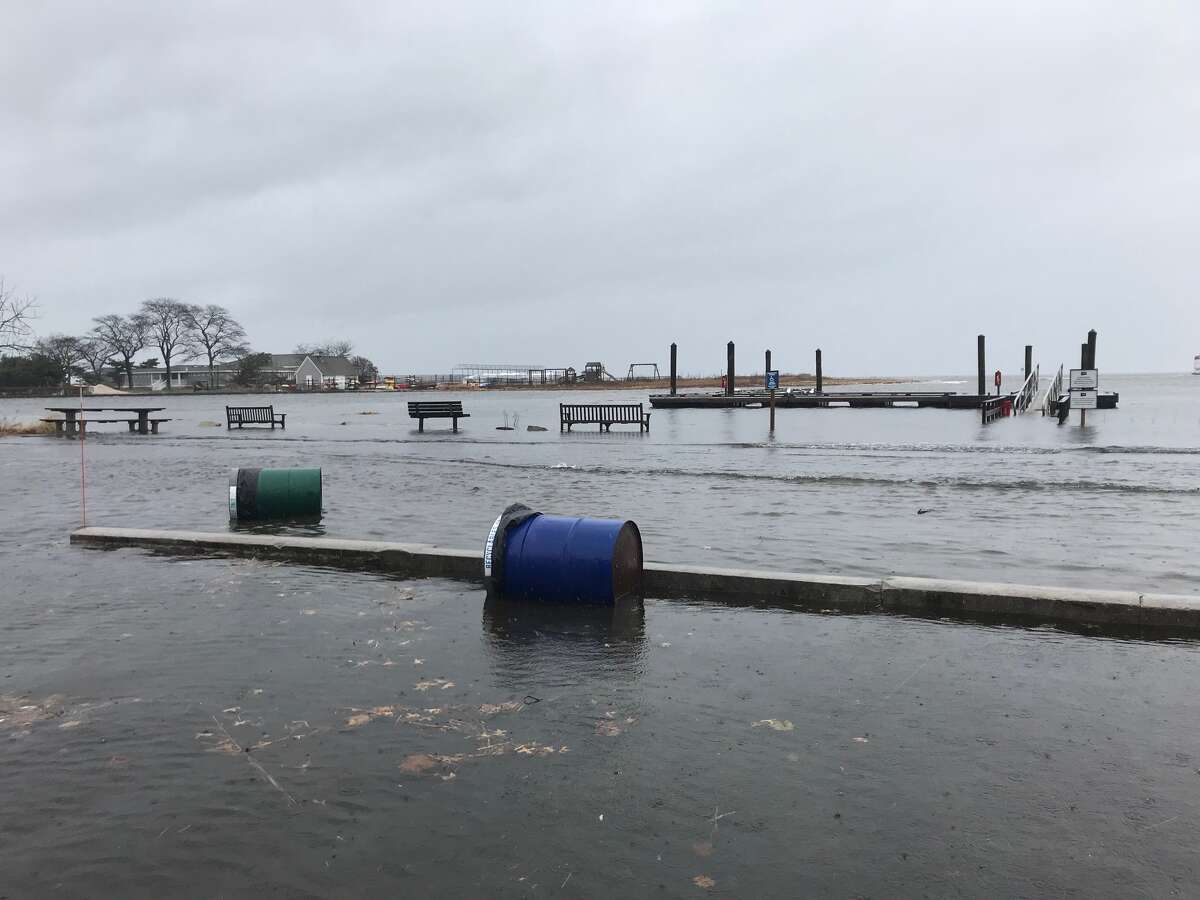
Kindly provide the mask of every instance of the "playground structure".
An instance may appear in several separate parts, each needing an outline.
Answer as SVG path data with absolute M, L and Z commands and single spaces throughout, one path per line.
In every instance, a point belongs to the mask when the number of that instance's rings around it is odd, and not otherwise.
M 628 382 L 645 381 L 659 381 L 661 377 L 657 363 L 631 363 L 625 380 Z

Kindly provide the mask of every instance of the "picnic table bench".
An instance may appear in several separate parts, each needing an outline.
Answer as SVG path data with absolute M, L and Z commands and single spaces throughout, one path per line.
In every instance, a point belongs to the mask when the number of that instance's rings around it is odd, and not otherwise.
M 285 430 L 286 414 L 274 414 L 272 405 L 266 406 L 226 406 L 227 430 L 236 425 L 240 429 L 246 424 L 259 425 L 270 425 L 273 431 L 276 425 Z
M 110 424 L 124 422 L 128 424 L 130 433 L 147 434 L 158 434 L 160 423 L 173 421 L 167 418 L 150 418 L 151 413 L 163 411 L 163 407 L 47 407 L 46 411 L 60 413 L 64 418 L 44 418 L 40 421 L 55 424 L 57 434 L 75 435 L 79 433 L 85 434 L 87 425 L 92 424 Z M 80 417 L 84 413 L 131 413 L 135 415 L 116 418 L 94 418 Z
M 611 430 L 611 424 L 638 424 L 639 430 L 650 431 L 650 414 L 644 412 L 643 404 L 560 404 L 560 432 L 564 429 L 569 432 L 574 424 L 598 424 L 601 431 Z
M 419 431 L 423 432 L 425 418 L 452 418 L 452 426 L 454 433 L 458 432 L 457 423 L 458 419 L 471 416 L 463 412 L 462 402 L 458 401 L 415 401 L 408 403 L 408 411 L 410 418 L 415 418 L 419 420 Z

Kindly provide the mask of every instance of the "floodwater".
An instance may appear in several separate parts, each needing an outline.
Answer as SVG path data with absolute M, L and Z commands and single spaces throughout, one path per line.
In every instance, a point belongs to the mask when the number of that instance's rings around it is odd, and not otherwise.
M 1194 897 L 1200 868 L 1192 837 L 1200 814 L 1200 697 L 1194 689 L 1200 643 L 886 616 L 850 616 L 660 601 L 614 611 L 563 611 L 488 603 L 476 587 L 235 560 L 184 559 L 70 548 L 65 535 L 79 522 L 79 441 L 0 438 L 0 570 L 6 576 L 0 645 L 0 897 L 532 896 Z M 420 436 L 404 414 L 404 395 L 271 397 L 290 428 L 225 433 L 221 398 L 171 397 L 160 437 L 100 432 L 85 441 L 89 522 L 125 526 L 225 529 L 228 469 L 240 465 L 322 465 L 328 534 L 478 547 L 502 506 L 517 499 L 551 512 L 630 516 L 641 525 L 649 558 L 841 573 L 896 573 L 1197 593 L 1192 549 L 1200 535 L 1200 378 L 1107 378 L 1123 396 L 1120 410 L 1090 414 L 1087 430 L 1029 416 L 981 429 L 974 414 L 931 410 L 782 410 L 771 441 L 764 410 L 655 412 L 652 432 L 558 433 L 556 403 L 581 396 L 546 392 L 461 395 L 471 415 L 457 437 L 433 424 Z M 48 401 L 0 401 L 0 418 L 32 418 Z

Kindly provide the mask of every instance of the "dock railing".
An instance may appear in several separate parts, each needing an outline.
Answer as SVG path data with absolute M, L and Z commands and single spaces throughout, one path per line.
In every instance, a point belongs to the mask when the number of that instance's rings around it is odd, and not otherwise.
M 1014 398 L 1013 411 L 1016 415 L 1024 413 L 1033 405 L 1038 389 L 1040 378 L 1040 367 L 1035 367 L 1026 380 L 1021 389 Z
M 1001 418 L 1012 415 L 1013 395 L 997 395 L 984 400 L 981 406 L 982 424 L 987 425 Z
M 1029 375 L 1018 392 L 990 397 L 984 400 L 981 405 L 981 414 L 982 424 L 987 425 L 1001 418 L 1019 415 L 1029 410 L 1034 403 L 1040 379 L 1040 368 L 1035 368 Z
M 1040 406 L 1041 412 L 1043 416 L 1051 414 L 1053 403 L 1063 394 L 1064 370 L 1061 364 L 1056 376 L 1043 396 Z

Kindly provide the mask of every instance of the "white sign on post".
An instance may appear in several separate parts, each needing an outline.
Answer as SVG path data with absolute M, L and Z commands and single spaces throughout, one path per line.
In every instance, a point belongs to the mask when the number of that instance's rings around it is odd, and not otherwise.
M 1091 409 L 1097 409 L 1097 392 L 1093 390 L 1080 389 L 1072 388 L 1070 392 L 1070 400 L 1071 408 L 1080 410 Z
M 1070 369 L 1070 389 L 1073 391 L 1077 389 L 1094 391 L 1098 390 L 1098 370 L 1094 369 Z

